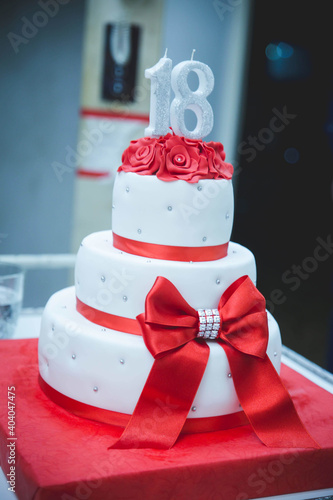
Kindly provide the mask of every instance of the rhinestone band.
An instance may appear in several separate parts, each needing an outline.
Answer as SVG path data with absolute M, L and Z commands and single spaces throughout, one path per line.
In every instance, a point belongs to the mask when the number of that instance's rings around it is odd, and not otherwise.
M 198 309 L 199 325 L 199 331 L 197 337 L 208 339 L 216 339 L 218 335 L 220 327 L 220 320 L 219 311 L 216 309 Z

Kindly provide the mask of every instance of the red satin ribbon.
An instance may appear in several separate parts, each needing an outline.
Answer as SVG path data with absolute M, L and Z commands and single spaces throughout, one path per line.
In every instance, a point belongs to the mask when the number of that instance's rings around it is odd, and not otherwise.
M 110 448 L 155 448 L 168 449 L 174 444 L 183 427 L 205 370 L 209 355 L 209 348 L 205 341 L 197 338 L 198 326 L 198 314 L 183 298 L 171 282 L 159 276 L 146 298 L 145 312 L 137 317 L 141 327 L 145 343 L 155 360 L 147 380 L 132 416 L 120 439 Z M 266 446 L 287 447 L 318 448 L 317 444 L 306 431 L 287 392 L 266 353 L 268 338 L 267 315 L 265 309 L 265 301 L 248 276 L 243 276 L 234 282 L 223 294 L 218 305 L 221 322 L 218 341 L 226 353 L 238 398 L 248 419 L 257 435 Z M 161 404 L 169 414 L 169 418 L 161 418 L 160 411 Z
M 156 244 L 138 241 L 126 238 L 113 233 L 113 246 L 118 249 L 128 253 L 145 257 L 165 260 L 193 262 L 197 262 L 217 260 L 227 256 L 228 248 L 228 243 L 214 246 L 200 247 L 194 247 L 172 246 Z
M 104 312 L 87 305 L 88 304 L 83 303 L 80 299 L 76 298 L 76 308 L 78 312 L 90 321 L 103 327 L 123 332 L 137 335 L 141 335 L 141 329 L 136 319 L 133 319 L 119 316 Z
M 39 375 L 39 385 L 47 397 L 57 405 L 78 416 L 103 423 L 124 428 L 129 422 L 131 415 L 100 408 L 90 405 L 81 402 L 64 395 L 53 388 Z M 248 424 L 249 423 L 243 410 L 235 413 L 213 417 L 197 418 L 187 419 L 181 432 L 184 433 L 196 433 L 217 431 L 224 430 Z M 160 410 L 160 420 L 163 416 L 168 419 L 168 411 L 167 413 L 161 405 Z

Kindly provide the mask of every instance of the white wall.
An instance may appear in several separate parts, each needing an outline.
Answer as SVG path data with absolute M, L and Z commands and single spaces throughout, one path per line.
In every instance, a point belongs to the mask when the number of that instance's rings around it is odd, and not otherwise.
M 36 15 L 43 10 L 36 0 L 13 0 L 1 3 L 0 24 L 0 42 L 1 64 L 0 91 L 1 101 L 0 126 L 0 254 L 25 253 L 53 253 L 69 251 L 70 245 L 74 175 L 68 174 L 59 182 L 51 166 L 53 161 L 61 161 L 67 145 L 76 146 L 81 74 L 81 54 L 84 14 L 84 1 L 72 0 L 65 5 L 58 5 L 58 12 L 54 15 Z M 52 292 L 67 285 L 67 271 L 31 272 L 27 274 L 25 294 L 25 306 L 42 306 Z M 26 28 L 27 23 L 24 18 L 42 25 L 37 30 Z

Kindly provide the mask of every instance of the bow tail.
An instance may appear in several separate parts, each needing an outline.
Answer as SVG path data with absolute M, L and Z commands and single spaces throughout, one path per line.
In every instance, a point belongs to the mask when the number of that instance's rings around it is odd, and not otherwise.
M 237 395 L 243 409 L 255 433 L 264 444 L 269 447 L 310 448 L 319 448 L 318 444 L 314 441 L 305 428 L 296 410 L 292 400 L 270 360 L 266 353 L 265 358 L 259 358 L 239 352 L 224 342 L 220 342 L 227 355 Z
M 209 348 L 207 344 L 192 341 L 168 355 L 155 360 L 132 416 L 122 435 L 110 448 L 117 449 L 145 448 L 166 449 L 171 448 L 177 439 L 181 431 L 189 412 L 206 367 L 209 355 Z

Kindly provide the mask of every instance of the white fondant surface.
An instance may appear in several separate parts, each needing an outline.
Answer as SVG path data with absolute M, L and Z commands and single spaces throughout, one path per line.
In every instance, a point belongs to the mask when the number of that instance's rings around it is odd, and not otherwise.
M 142 337 L 106 329 L 87 320 L 75 310 L 75 288 L 71 287 L 54 294 L 49 300 L 44 311 L 39 342 L 39 363 L 41 376 L 53 388 L 67 396 L 87 404 L 127 414 L 131 414 L 140 395 L 153 362 L 153 358 L 145 346 Z M 194 412 L 190 411 L 189 418 L 197 418 L 228 414 L 240 410 L 232 379 L 227 375 L 230 371 L 228 362 L 223 349 L 213 341 L 209 341 L 210 353 L 207 367 L 193 404 L 198 409 Z M 269 340 L 267 352 L 278 372 L 280 370 L 281 344 L 279 328 L 273 317 L 268 312 Z
M 232 229 L 234 206 L 232 181 L 224 179 L 205 179 L 193 184 L 180 180 L 165 182 L 152 175 L 139 175 L 135 173 L 122 171 L 117 174 L 114 187 L 113 196 L 112 229 L 116 234 L 133 240 L 151 243 L 175 246 L 200 247 L 220 245 L 229 241 Z
M 248 249 L 238 244 L 230 242 L 227 257 L 218 260 L 206 262 L 180 262 L 146 258 L 125 253 L 112 247 L 112 231 L 104 231 L 91 234 L 84 239 L 81 245 L 77 256 L 75 272 L 75 280 L 76 294 L 81 301 L 94 308 L 112 314 L 129 318 L 134 318 L 144 311 L 145 298 L 158 276 L 163 276 L 173 283 L 189 304 L 195 309 L 206 308 L 216 308 L 222 294 L 235 280 L 244 275 L 248 275 L 256 283 L 256 268 L 254 256 Z

